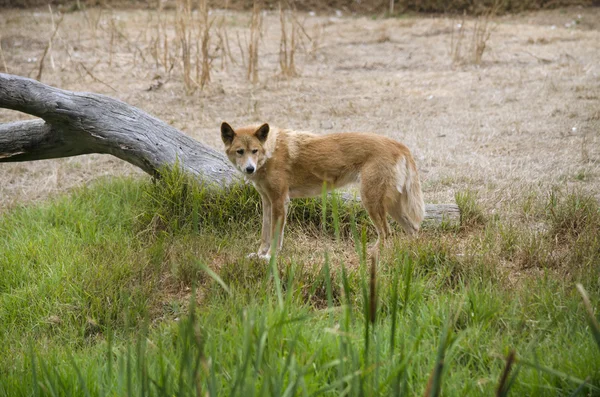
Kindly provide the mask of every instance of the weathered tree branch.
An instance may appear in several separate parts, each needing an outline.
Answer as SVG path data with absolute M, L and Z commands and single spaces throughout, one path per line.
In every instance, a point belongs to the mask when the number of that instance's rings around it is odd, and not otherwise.
M 51 87 L 27 78 L 0 73 L 0 107 L 20 111 L 42 118 L 46 123 L 21 122 L 3 125 L 0 141 L 0 161 L 5 162 L 44 159 L 95 153 L 111 154 L 136 166 L 151 174 L 155 174 L 162 165 L 173 164 L 178 161 L 191 173 L 204 176 L 212 181 L 227 184 L 238 177 L 228 160 L 219 152 L 194 140 L 167 124 L 134 107 L 112 98 L 97 94 L 72 92 Z
M 74 156 L 93 153 L 111 154 L 140 168 L 151 175 L 156 175 L 161 166 L 179 163 L 186 171 L 210 181 L 223 185 L 228 185 L 239 179 L 238 173 L 223 154 L 187 136 L 178 130 L 137 108 L 113 98 L 97 94 L 66 91 L 23 77 L 0 73 L 0 107 L 20 111 L 43 119 L 0 124 L 0 162 L 29 161 Z M 460 215 L 456 204 L 426 205 L 426 219 L 434 223 L 447 222 L 456 223 Z

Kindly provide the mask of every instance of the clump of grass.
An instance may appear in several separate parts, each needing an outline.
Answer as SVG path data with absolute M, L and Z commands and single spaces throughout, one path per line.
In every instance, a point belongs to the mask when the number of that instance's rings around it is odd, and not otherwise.
M 546 219 L 548 227 L 547 240 L 552 244 L 556 261 L 563 265 L 566 271 L 573 277 L 583 278 L 585 287 L 595 289 L 600 288 L 600 280 L 596 277 L 600 263 L 600 207 L 596 198 L 587 194 L 577 193 L 564 194 L 557 191 L 552 191 L 549 196 L 548 202 L 546 206 Z
M 453 289 L 459 286 L 464 281 L 465 273 L 464 275 L 465 266 L 451 249 L 450 245 L 445 241 L 440 239 L 436 239 L 432 241 L 426 241 L 420 240 L 410 240 L 402 248 L 403 251 L 407 252 L 414 264 L 414 267 L 437 288 L 444 288 Z
M 468 190 L 463 192 L 457 192 L 455 195 L 455 199 L 460 211 L 460 225 L 463 227 L 468 227 L 480 225 L 484 225 L 486 220 L 482 210 L 477 201 L 476 193 L 472 191 Z
M 575 239 L 583 233 L 590 232 L 594 233 L 600 231 L 600 208 L 596 199 L 593 197 L 575 193 L 571 193 L 564 196 L 553 190 L 549 196 L 548 202 L 546 208 L 550 231 L 549 232 L 552 237 L 560 240 L 571 239 Z
M 494 0 L 493 4 L 486 7 L 484 12 L 480 13 L 476 18 L 473 23 L 470 42 L 466 42 L 467 26 L 466 13 L 464 13 L 460 22 L 453 22 L 452 33 L 450 47 L 450 55 L 454 64 L 460 64 L 467 63 L 480 65 L 489 40 L 493 31 L 494 27 L 491 23 L 491 18 L 496 15 L 503 2 L 502 0 Z
M 499 224 L 491 227 L 490 233 L 494 233 L 499 237 L 498 241 L 499 249 L 498 255 L 502 258 L 507 260 L 513 263 L 522 269 L 537 268 L 547 268 L 552 267 L 557 264 L 554 257 L 553 248 L 544 231 L 527 229 L 523 225 L 507 224 L 509 225 Z
M 224 189 L 201 180 L 185 172 L 178 164 L 170 168 L 166 167 L 159 171 L 160 176 L 154 183 L 146 186 L 145 195 L 144 210 L 140 218 L 142 227 L 150 231 L 166 231 L 172 233 L 207 230 L 217 233 L 222 233 L 252 222 L 256 223 L 260 214 L 258 194 L 252 186 L 245 184 L 234 184 Z

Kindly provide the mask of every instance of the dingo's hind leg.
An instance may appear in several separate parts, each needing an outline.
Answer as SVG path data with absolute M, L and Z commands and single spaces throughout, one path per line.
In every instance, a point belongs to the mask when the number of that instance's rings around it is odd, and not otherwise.
M 378 236 L 376 243 L 372 248 L 371 253 L 377 255 L 381 247 L 385 242 L 390 233 L 389 226 L 386 218 L 385 197 L 387 188 L 385 182 L 385 178 L 382 178 L 382 174 L 381 170 L 376 165 L 372 166 L 365 166 L 361 171 L 361 196 L 362 202 L 370 217 L 376 229 Z

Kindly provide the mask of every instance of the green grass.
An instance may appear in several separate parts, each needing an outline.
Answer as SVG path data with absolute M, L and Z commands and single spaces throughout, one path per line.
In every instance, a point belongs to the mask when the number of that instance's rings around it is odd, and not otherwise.
M 600 395 L 600 347 L 595 340 L 600 333 L 574 284 L 582 283 L 596 311 L 600 300 L 600 215 L 596 200 L 582 194 L 554 192 L 544 199 L 528 199 L 525 220 L 486 217 L 471 192 L 456 195 L 464 215 L 461 229 L 429 227 L 415 240 L 399 234 L 383 253 L 376 276 L 376 294 L 372 294 L 367 262 L 360 252 L 373 233 L 365 214 L 357 205 L 339 202 L 336 197 L 293 202 L 284 249 L 276 263 L 268 264 L 244 258 L 255 249 L 259 236 L 260 202 L 250 186 L 235 186 L 227 190 L 199 184 L 178 171 L 167 171 L 157 183 L 128 179 L 105 180 L 42 204 L 12 209 L 0 219 L 0 396 L 59 395 L 278 395 L 424 395 L 490 395 L 496 393 L 510 350 L 517 356 L 502 386 L 503 395 Z M 545 226 L 536 231 L 528 227 L 531 218 Z M 316 243 L 333 249 L 315 254 Z

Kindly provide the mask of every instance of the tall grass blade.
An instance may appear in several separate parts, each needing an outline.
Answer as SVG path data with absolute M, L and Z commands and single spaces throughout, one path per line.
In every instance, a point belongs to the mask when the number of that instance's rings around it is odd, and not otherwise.
M 577 387 L 570 395 L 570 397 L 575 397 L 581 394 L 581 393 L 587 385 L 590 379 L 591 378 L 587 377 L 582 384 Z
M 345 304 L 350 311 L 352 306 L 351 293 L 350 283 L 349 281 L 347 271 L 345 266 L 343 262 L 341 265 L 342 277 L 342 285 L 344 293 L 345 303 Z
M 235 396 L 238 389 L 243 390 L 244 383 L 245 383 L 248 366 L 250 362 L 251 343 L 252 337 L 252 320 L 248 316 L 246 311 L 244 314 L 245 318 L 244 325 L 244 334 L 242 356 L 243 354 L 243 360 L 240 366 L 237 367 L 235 382 L 231 390 L 230 396 Z
M 279 232 L 280 228 L 279 221 L 276 230 L 275 235 L 271 243 L 272 250 L 271 248 L 272 255 L 269 262 L 269 265 L 275 285 L 279 308 L 282 310 L 284 309 L 284 302 L 282 290 L 281 286 L 281 282 L 277 265 L 277 260 L 279 244 Z
M 361 255 L 361 265 L 364 269 L 365 265 L 366 267 L 368 250 L 367 247 L 367 232 L 366 227 L 363 226 L 361 230 L 361 248 L 362 246 Z
M 317 396 L 325 393 L 347 383 L 356 378 L 362 376 L 362 371 L 358 370 L 352 373 L 340 378 L 324 387 L 314 392 L 309 396 Z
M 325 181 L 323 182 L 321 198 L 322 204 L 322 229 L 324 234 L 326 234 L 327 230 L 327 182 Z
M 209 373 L 209 376 L 207 381 L 208 385 L 208 392 L 209 396 L 214 397 L 218 396 L 217 388 L 217 384 L 216 371 L 215 366 L 212 360 L 212 357 L 216 357 L 215 346 L 212 344 L 213 348 L 211 353 L 211 357 L 207 360 L 207 364 Z
M 328 308 L 331 309 L 333 308 L 333 298 L 331 280 L 331 276 L 329 262 L 329 256 L 327 251 L 325 251 L 324 256 L 325 254 L 325 258 L 323 271 L 325 279 L 326 287 L 327 298 L 328 304 Z
M 335 237 L 336 241 L 340 242 L 340 232 L 339 211 L 339 204 L 338 200 L 339 200 L 338 194 L 334 192 L 332 192 L 332 213 L 334 232 Z
M 374 255 L 370 259 L 369 286 L 369 320 L 374 327 L 376 321 L 377 303 L 376 273 L 377 260 Z
M 255 372 L 261 372 L 263 365 L 263 358 L 268 336 L 268 332 L 265 328 L 264 323 L 261 323 L 260 334 L 259 332 L 260 337 L 259 339 L 258 346 L 255 363 Z
M 75 371 L 80 385 L 81 391 L 86 397 L 90 397 L 90 394 L 85 381 L 79 368 L 72 355 L 70 353 L 69 355 L 69 360 Z
M 496 394 L 497 397 L 504 397 L 508 396 L 509 390 L 513 383 L 509 383 L 509 375 L 513 364 L 515 360 L 515 351 L 511 350 L 506 360 L 506 364 L 501 376 L 498 386 Z
M 230 297 L 232 296 L 232 293 L 230 289 L 227 285 L 221 278 L 220 276 L 207 266 L 199 261 L 195 262 L 197 263 L 198 267 L 210 276 L 213 280 L 217 282 Z
M 353 211 L 350 214 L 350 226 L 355 250 L 359 258 L 363 257 L 362 251 L 362 247 L 360 235 L 358 231 L 356 220 L 356 216 L 355 218 Z
M 411 285 L 414 269 L 414 263 L 411 257 L 405 254 L 404 265 L 404 275 L 405 284 L 403 296 L 403 305 L 402 309 L 403 313 L 405 313 L 409 303 L 410 297 Z
M 587 382 L 586 381 L 576 377 L 569 375 L 557 370 L 550 368 L 544 366 L 538 363 L 532 362 L 519 358 L 517 363 L 536 369 L 541 372 L 543 372 L 580 385 Z M 587 386 L 590 390 L 596 392 L 600 392 L 600 387 L 598 387 L 588 383 Z
M 41 371 L 46 379 L 45 385 L 45 389 L 49 392 L 51 396 L 61 396 L 60 389 L 64 394 L 68 393 L 68 390 L 56 368 L 52 367 L 52 373 L 48 368 L 41 360 L 39 364 Z
M 391 288 L 391 308 L 390 341 L 390 352 L 393 356 L 395 349 L 395 344 L 397 319 L 398 303 L 398 286 L 399 278 L 398 276 L 399 272 L 394 272 Z
M 32 374 L 33 387 L 34 395 L 36 397 L 40 395 L 40 390 L 37 372 L 37 367 L 35 357 L 35 353 L 34 351 L 32 342 L 30 342 L 30 354 L 31 358 Z
M 438 397 L 441 392 L 441 388 L 445 354 L 447 349 L 451 322 L 451 314 L 449 314 L 441 336 L 436 359 L 436 362 L 426 389 L 425 396 L 428 397 Z
M 370 318 L 370 297 L 367 285 L 363 276 L 361 279 L 361 285 L 363 297 L 364 328 L 364 336 L 363 363 L 362 368 L 365 369 L 369 367 L 370 359 L 370 344 L 371 340 L 370 327 L 371 323 Z M 365 371 L 359 378 L 359 395 L 364 397 L 365 393 L 365 385 L 366 377 L 367 373 Z
M 596 343 L 600 350 L 600 326 L 596 318 L 590 301 L 586 291 L 582 285 L 578 283 L 576 286 L 583 300 L 585 308 L 586 308 L 587 320 Z
M 107 331 L 107 350 L 106 354 L 107 372 L 107 385 L 110 389 L 110 385 L 112 385 L 113 371 L 113 353 L 112 355 L 113 347 L 113 334 L 110 328 Z

